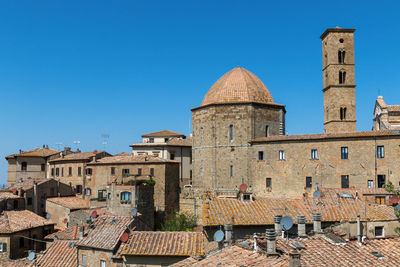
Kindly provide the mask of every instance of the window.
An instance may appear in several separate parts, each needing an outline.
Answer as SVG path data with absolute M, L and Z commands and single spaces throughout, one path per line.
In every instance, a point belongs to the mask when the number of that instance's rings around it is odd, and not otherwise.
M 316 149 L 311 149 L 311 159 L 314 160 L 318 160 L 318 150 Z
M 0 252 L 6 252 L 7 250 L 7 243 L 1 243 L 0 241 Z
M 348 147 L 341 147 L 341 159 L 348 159 Z
M 377 158 L 384 158 L 384 146 L 377 146 Z
M 170 160 L 174 160 L 175 159 L 175 155 L 176 154 L 172 153 L 170 155 Z
M 346 115 L 347 109 L 346 107 L 342 107 L 341 109 L 340 107 L 340 120 L 344 120 L 346 119 Z
M 189 154 L 190 160 L 190 164 L 192 164 L 192 151 L 190 149 L 190 156 Z
M 251 201 L 251 195 L 249 194 L 243 194 L 243 201 Z
M 306 177 L 306 188 L 312 188 L 312 177 Z
M 385 197 L 383 196 L 377 196 L 376 198 L 375 196 L 376 204 L 383 205 L 385 204 Z
M 56 176 L 59 176 L 59 168 L 56 168 Z
M 19 239 L 19 248 L 24 248 L 25 243 L 24 245 L 24 239 L 25 238 L 21 237 Z
M 82 185 L 77 185 L 76 188 L 77 194 L 82 194 L 82 189 L 83 189 Z
M 150 175 L 153 176 L 154 176 L 154 168 L 150 168 Z
M 45 164 L 41 164 L 41 171 L 45 171 Z
M 131 202 L 131 192 L 121 192 L 120 198 L 121 202 L 121 203 L 126 204 L 132 203 Z
M 105 260 L 100 260 L 100 267 L 106 267 L 106 263 Z
M 376 226 L 375 229 L 375 237 L 384 237 L 384 227 L 382 226 Z
M 91 196 L 91 188 L 86 188 L 85 193 L 87 196 Z
M 168 138 L 164 138 L 164 142 L 166 143 L 170 140 Z
M 82 255 L 82 266 L 87 266 L 87 255 Z
M 129 176 L 130 170 L 128 169 L 122 169 L 122 176 L 125 177 Z
M 230 165 L 230 176 L 232 177 L 234 174 L 234 166 L 232 165 Z
M 283 150 L 279 150 L 279 160 L 285 160 L 285 151 Z
M 105 201 L 106 200 L 105 197 L 104 192 L 105 194 L 105 190 L 98 190 L 98 201 Z
M 69 167 L 68 170 L 68 176 L 72 176 L 72 167 Z
M 27 205 L 32 205 L 32 199 L 30 196 L 27 200 Z
M 88 168 L 85 170 L 86 174 L 87 175 L 92 175 L 92 168 Z
M 51 168 L 51 176 L 54 176 L 54 168 Z
M 269 125 L 265 126 L 265 136 L 268 137 L 269 135 L 269 126 L 267 126 Z
M 342 175 L 341 178 L 341 188 L 349 188 L 349 176 L 347 175 Z
M 233 125 L 230 125 L 229 128 L 229 141 L 231 141 L 232 142 L 234 138 L 234 134 Z
M 266 178 L 266 188 L 271 188 L 272 184 L 272 178 Z
M 82 174 L 82 168 L 80 167 L 78 167 L 78 176 L 81 176 Z
M 203 145 L 204 139 L 204 130 L 201 126 L 200 131 L 200 145 Z
M 111 175 L 115 175 L 115 167 L 111 167 Z
M 262 151 L 258 151 L 258 160 L 262 161 L 263 159 L 264 161 L 264 152 Z
M 340 64 L 344 64 L 345 62 L 344 63 L 345 59 L 345 51 L 338 51 L 338 63 Z
M 22 162 L 21 165 L 21 171 L 27 171 L 27 162 Z
M 140 176 L 141 174 L 142 176 L 142 168 L 138 168 L 137 174 Z
M 373 188 L 374 187 L 374 183 L 373 180 L 368 180 L 368 188 Z
M 62 166 L 61 171 L 61 176 L 64 177 L 64 168 Z
M 345 83 L 346 73 L 345 71 L 339 71 L 339 84 L 343 84 Z
M 344 41 L 344 39 L 342 38 L 338 41 L 341 43 L 345 42 Z
M 154 143 L 154 138 L 149 138 L 149 143 Z
M 385 175 L 378 175 L 377 179 L 378 178 L 377 184 L 378 182 L 377 186 L 378 184 L 378 188 L 382 188 L 385 183 L 386 177 L 385 179 Z

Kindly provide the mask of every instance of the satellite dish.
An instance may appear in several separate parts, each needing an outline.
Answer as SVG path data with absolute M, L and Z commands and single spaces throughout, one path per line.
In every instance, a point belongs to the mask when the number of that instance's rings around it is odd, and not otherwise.
M 281 219 L 280 224 L 283 230 L 287 231 L 291 229 L 293 225 L 293 220 L 290 216 L 286 216 Z
M 90 220 L 92 224 L 95 220 L 92 216 L 90 219 Z
M 124 243 L 128 241 L 129 235 L 129 234 L 125 232 L 126 233 L 123 233 L 120 239 L 122 243 L 123 242 Z
M 247 189 L 247 185 L 245 184 L 241 184 L 239 188 L 242 193 L 245 193 Z
M 28 256 L 28 260 L 31 261 L 35 259 L 36 255 L 34 251 L 30 251 L 32 252 L 29 252 Z
M 131 216 L 136 216 L 137 214 L 137 208 L 133 208 L 131 212 Z
M 51 214 L 50 213 L 46 213 L 46 219 L 50 219 L 51 218 Z
M 69 222 L 68 221 L 68 219 L 66 218 L 62 221 L 65 223 Z
M 219 242 L 221 242 L 224 238 L 224 232 L 221 230 L 219 230 L 215 232 L 213 237 L 214 239 L 214 241 Z
M 96 218 L 97 216 L 97 212 L 94 210 L 91 214 L 91 216 L 92 218 Z
M 75 244 L 73 241 L 72 243 L 70 243 L 69 247 L 72 248 L 76 245 Z

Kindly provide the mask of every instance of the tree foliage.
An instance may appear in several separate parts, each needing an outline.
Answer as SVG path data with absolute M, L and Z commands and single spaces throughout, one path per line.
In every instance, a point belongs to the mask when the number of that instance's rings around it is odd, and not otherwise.
M 383 185 L 383 188 L 387 191 L 395 195 L 400 199 L 400 192 L 394 188 L 394 185 L 389 181 L 388 183 Z M 394 207 L 394 210 L 396 217 L 400 218 L 400 209 L 398 209 L 399 204 Z M 400 234 L 400 228 L 396 226 L 395 231 L 398 234 Z
M 166 219 L 164 224 L 162 227 L 162 231 L 184 231 L 189 232 L 193 230 L 193 229 L 197 224 L 197 220 L 195 216 L 193 215 L 182 213 L 173 213 L 168 215 L 167 214 Z

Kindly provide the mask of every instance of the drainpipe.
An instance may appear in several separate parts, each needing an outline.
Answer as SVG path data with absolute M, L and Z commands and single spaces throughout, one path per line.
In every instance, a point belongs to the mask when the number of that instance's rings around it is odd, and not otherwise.
M 38 183 L 34 182 L 33 187 L 33 209 L 34 213 L 38 214 L 37 199 L 38 199 L 37 196 L 37 184 Z
M 377 188 L 377 156 L 376 158 L 377 154 L 376 156 L 377 149 L 376 138 L 376 134 L 374 137 L 374 157 L 375 173 L 375 182 L 374 187 Z

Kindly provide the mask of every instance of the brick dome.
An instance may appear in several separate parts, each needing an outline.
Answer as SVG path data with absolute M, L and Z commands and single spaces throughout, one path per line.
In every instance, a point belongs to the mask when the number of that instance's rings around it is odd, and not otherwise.
M 252 73 L 247 70 L 240 67 L 236 67 L 221 77 L 210 89 L 203 100 L 201 105 L 203 106 L 211 104 L 228 103 L 253 102 L 258 103 L 269 104 L 274 103 L 271 94 L 261 80 Z

